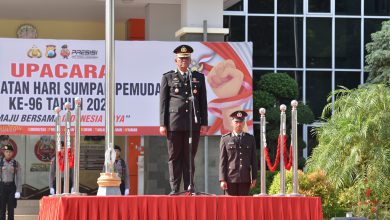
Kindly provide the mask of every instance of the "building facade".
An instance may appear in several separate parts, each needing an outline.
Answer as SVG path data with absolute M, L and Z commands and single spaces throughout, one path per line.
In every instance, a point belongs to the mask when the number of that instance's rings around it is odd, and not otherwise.
M 273 72 L 284 72 L 297 79 L 299 87 L 299 99 L 310 106 L 314 113 L 318 122 L 323 108 L 327 102 L 327 98 L 330 93 L 342 86 L 352 89 L 364 83 L 368 75 L 364 70 L 365 63 L 364 58 L 366 54 L 365 45 L 371 41 L 371 34 L 379 30 L 383 21 L 390 19 L 390 0 L 385 0 L 249 0 L 225 1 L 224 18 L 224 27 L 229 28 L 230 32 L 225 38 L 226 41 L 253 41 L 253 70 L 254 86 L 263 74 Z M 320 126 L 320 123 L 316 122 L 312 124 L 303 126 L 303 138 L 309 147 L 303 151 L 305 157 L 309 156 L 312 149 L 316 144 L 315 138 L 310 131 L 313 127 Z

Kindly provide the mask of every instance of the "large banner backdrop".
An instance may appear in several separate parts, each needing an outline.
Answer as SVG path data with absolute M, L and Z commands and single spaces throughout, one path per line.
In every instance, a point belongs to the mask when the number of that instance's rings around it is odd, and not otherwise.
M 65 116 L 64 103 L 70 101 L 74 107 L 74 97 L 82 97 L 81 135 L 105 135 L 105 46 L 104 41 L 60 40 L 36 39 L 32 40 L 20 39 L 0 39 L 0 92 L 1 96 L 0 111 L 0 134 L 29 134 L 54 135 L 54 108 L 58 106 L 62 108 L 61 115 Z M 130 41 L 117 41 L 115 59 L 116 96 L 115 105 L 115 135 L 158 135 L 159 119 L 159 102 L 160 82 L 162 74 L 175 68 L 174 55 L 172 50 L 184 42 Z M 227 132 L 230 123 L 228 115 L 232 112 L 241 108 L 249 113 L 248 131 L 253 133 L 252 106 L 252 44 L 240 42 L 235 43 L 185 42 L 194 48 L 191 67 L 203 73 L 207 79 L 207 91 L 209 114 L 209 135 L 215 135 Z

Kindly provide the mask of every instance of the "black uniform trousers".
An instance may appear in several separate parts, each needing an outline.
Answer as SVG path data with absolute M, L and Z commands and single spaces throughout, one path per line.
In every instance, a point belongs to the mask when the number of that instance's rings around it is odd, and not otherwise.
M 181 181 L 181 177 L 183 177 L 184 185 L 184 191 L 187 190 L 190 183 L 190 169 L 189 165 L 190 161 L 189 154 L 189 131 L 168 131 L 167 135 L 168 157 L 168 163 L 170 179 L 171 190 L 179 193 L 179 189 Z M 192 181 L 191 185 L 194 186 L 193 184 L 195 168 L 194 159 L 197 151 L 200 133 L 200 131 L 193 131 L 192 138 L 192 156 L 191 160 L 192 164 L 192 171 L 191 173 L 192 177 Z
M 15 183 L 13 182 L 11 183 L 0 183 L 0 220 L 5 220 L 6 210 L 7 209 L 8 216 L 8 220 L 13 220 L 14 218 L 14 208 L 16 208 L 17 204 L 17 200 L 15 199 L 16 187 Z
M 231 183 L 227 182 L 227 189 L 226 191 L 228 195 L 233 196 L 248 196 L 250 188 L 250 183 Z
M 124 195 L 125 191 L 125 184 L 124 180 L 121 180 L 120 188 L 121 194 L 122 195 Z

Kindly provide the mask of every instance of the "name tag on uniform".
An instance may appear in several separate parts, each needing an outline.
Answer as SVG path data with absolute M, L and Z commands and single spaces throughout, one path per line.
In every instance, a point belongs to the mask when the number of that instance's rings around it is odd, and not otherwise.
M 235 145 L 235 142 L 228 142 L 228 145 Z

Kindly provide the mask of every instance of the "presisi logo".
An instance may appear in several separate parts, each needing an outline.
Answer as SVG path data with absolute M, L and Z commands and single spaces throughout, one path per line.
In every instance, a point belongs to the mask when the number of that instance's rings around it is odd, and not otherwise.
M 61 48 L 62 48 L 60 54 L 64 59 L 68 59 L 68 58 L 70 54 L 70 52 L 68 48 L 68 45 L 64 44 Z
M 46 45 L 46 54 L 45 54 L 47 58 L 55 58 L 57 54 L 56 53 L 56 46 L 54 45 Z
M 41 50 L 40 50 L 35 46 L 37 45 L 33 45 L 32 48 L 29 49 L 27 53 L 27 56 L 31 58 L 40 58 L 42 57 L 42 53 Z
M 79 59 L 94 59 L 98 58 L 98 50 L 93 50 L 81 49 L 79 50 L 72 50 L 71 54 L 72 58 Z

